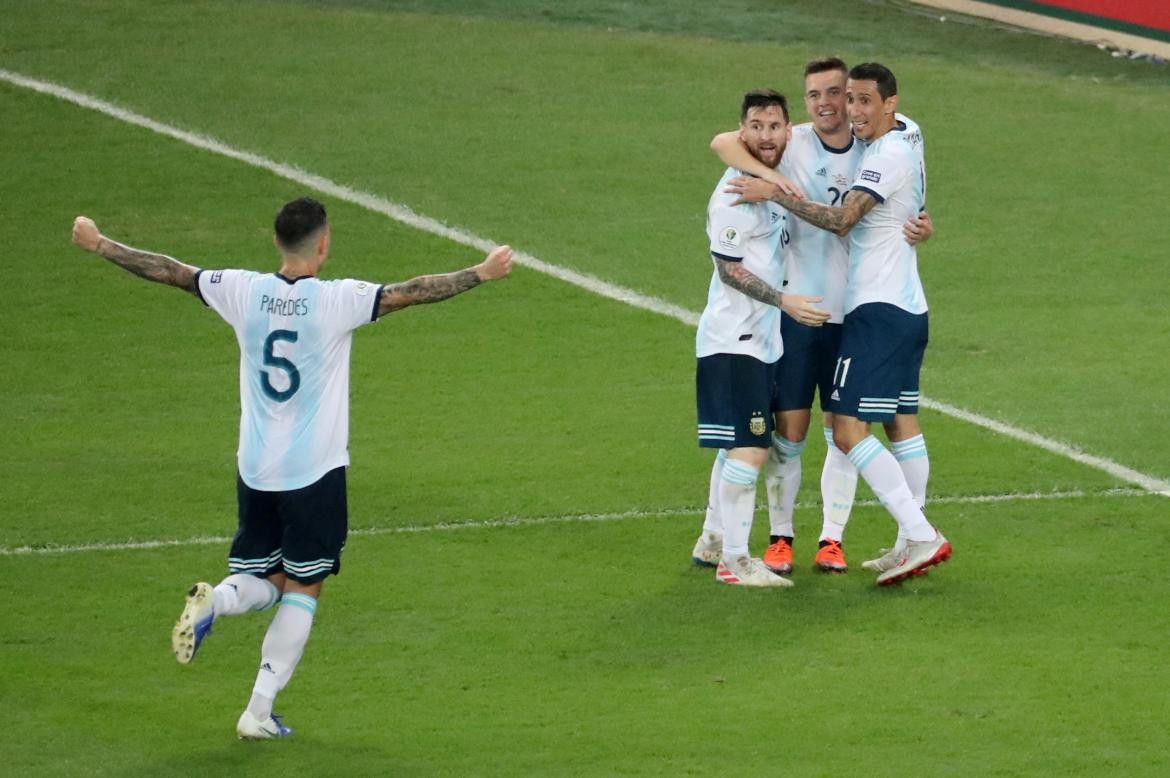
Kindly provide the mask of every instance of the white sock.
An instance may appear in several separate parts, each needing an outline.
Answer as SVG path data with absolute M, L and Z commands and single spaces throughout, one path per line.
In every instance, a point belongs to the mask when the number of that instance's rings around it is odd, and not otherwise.
M 770 527 L 770 534 L 776 536 L 793 537 L 793 516 L 794 506 L 801 478 L 801 454 L 805 446 L 805 441 L 791 441 L 773 433 L 772 442 L 765 465 L 765 482 L 768 504 Z
M 824 433 L 827 445 L 826 456 L 821 475 L 821 489 L 823 508 L 823 526 L 819 540 L 842 540 L 845 527 L 849 519 L 856 492 L 858 473 L 851 460 L 834 445 L 831 427 L 824 427 Z
M 909 439 L 891 444 L 892 451 L 905 477 L 909 488 L 918 505 L 924 510 L 926 505 L 926 493 L 930 467 L 929 458 L 923 435 L 920 434 Z
M 273 702 L 278 694 L 288 683 L 302 655 L 311 630 L 317 603 L 316 598 L 302 593 L 286 592 L 263 641 L 261 662 L 248 710 L 261 721 L 271 715 Z
M 271 582 L 266 579 L 246 574 L 230 574 L 214 588 L 214 612 L 217 618 L 221 616 L 238 615 L 252 611 L 268 609 L 280 599 L 280 592 Z
M 748 554 L 748 546 L 754 514 L 758 469 L 738 460 L 728 458 L 724 464 L 719 490 L 719 509 L 723 522 L 724 539 L 722 552 L 725 559 L 732 559 Z
M 932 540 L 935 536 L 935 530 L 928 521 L 913 497 L 895 458 L 873 435 L 869 435 L 850 451 L 848 457 L 885 507 L 894 517 L 907 540 L 918 541 Z
M 708 504 L 703 527 L 703 534 L 713 534 L 721 536 L 723 532 L 722 522 L 719 513 L 719 488 L 723 467 L 727 457 L 727 450 L 719 450 L 712 467 L 710 476 Z

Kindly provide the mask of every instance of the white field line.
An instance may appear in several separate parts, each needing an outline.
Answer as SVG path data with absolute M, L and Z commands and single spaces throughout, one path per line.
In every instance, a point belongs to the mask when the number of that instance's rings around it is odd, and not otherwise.
M 0 69 L 0 78 L 14 85 L 52 96 L 207 151 L 239 161 L 336 198 L 362 207 L 412 227 L 487 252 L 496 244 L 492 241 L 449 226 L 437 220 L 417 213 L 408 207 L 369 193 L 356 190 L 328 179 L 247 151 L 237 149 L 208 136 L 179 129 L 97 98 L 60 85 Z M 1105 472 L 1124 481 L 1165 496 L 1170 496 L 1170 482 L 1134 470 L 1108 459 L 1087 454 L 1067 444 L 922 396 L 920 401 L 923 406 L 1044 449 Z M 514 256 L 517 263 L 604 297 L 667 316 L 692 327 L 698 326 L 699 314 L 668 302 L 603 280 L 591 275 L 549 263 L 518 250 Z
M 445 522 L 428 525 L 413 525 L 397 527 L 376 527 L 351 530 L 349 536 L 369 536 L 425 533 L 449 531 L 534 526 L 562 523 L 598 522 L 702 515 L 701 507 L 689 507 L 607 513 L 571 514 L 537 517 L 510 517 L 495 519 Z M 39 555 L 56 555 L 198 546 L 228 544 L 231 536 L 205 536 L 182 539 L 172 539 L 67 545 L 0 547 L 0 557 Z M 1079 490 L 988 495 L 947 496 L 931 497 L 928 504 L 977 504 L 1093 498 L 1145 497 L 1152 495 L 1148 490 L 1119 488 L 1093 492 Z M 874 507 L 880 504 L 874 500 L 857 501 L 856 506 Z M 819 507 L 819 503 L 798 503 L 796 508 L 809 509 Z M 767 506 L 756 506 L 761 511 Z

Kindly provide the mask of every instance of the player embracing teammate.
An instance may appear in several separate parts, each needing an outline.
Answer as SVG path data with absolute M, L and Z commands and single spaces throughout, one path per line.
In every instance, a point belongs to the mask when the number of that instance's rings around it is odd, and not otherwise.
M 819 392 L 828 450 L 822 473 L 823 523 L 815 565 L 826 572 L 846 571 L 842 536 L 851 509 L 859 471 L 899 523 L 899 534 L 892 549 L 861 566 L 879 572 L 878 585 L 896 583 L 950 557 L 950 546 L 922 514 L 930 463 L 917 419 L 918 374 L 927 338 L 927 308 L 917 272 L 915 243 L 931 236 L 931 223 L 925 212 L 925 174 L 921 132 L 911 120 L 897 112 L 897 83 L 888 68 L 872 63 L 848 69 L 836 58 L 812 61 L 805 68 L 805 103 L 812 122 L 796 127 L 778 169 L 752 157 L 736 133 L 718 135 L 711 145 L 724 161 L 750 175 L 728 181 L 727 191 L 739 194 L 739 205 L 772 199 L 800 218 L 788 220 L 789 241 L 783 257 L 784 291 L 821 298 L 830 318 L 825 326 L 812 327 L 782 315 L 783 355 L 777 369 L 775 429 L 769 449 L 766 471 L 771 538 L 763 563 L 781 575 L 792 570 L 793 505 L 801 476 L 801 455 L 809 426 L 814 389 Z M 718 503 L 713 498 L 694 556 L 698 563 L 713 564 L 720 549 Z M 874 420 L 882 423 L 894 449 L 892 455 L 868 430 Z M 809 199 L 794 198 L 791 178 Z

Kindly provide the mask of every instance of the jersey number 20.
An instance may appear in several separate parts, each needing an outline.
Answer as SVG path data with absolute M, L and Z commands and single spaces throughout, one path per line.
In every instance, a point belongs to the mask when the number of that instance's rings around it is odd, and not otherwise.
M 261 381 L 261 388 L 268 397 L 278 402 L 284 402 L 291 398 L 300 387 L 300 374 L 295 365 L 290 361 L 273 353 L 275 341 L 284 341 L 295 343 L 298 338 L 298 332 L 287 330 L 275 330 L 269 334 L 264 343 L 263 361 L 264 365 L 280 369 L 288 375 L 288 387 L 281 391 L 275 389 L 269 379 L 268 371 L 260 371 Z

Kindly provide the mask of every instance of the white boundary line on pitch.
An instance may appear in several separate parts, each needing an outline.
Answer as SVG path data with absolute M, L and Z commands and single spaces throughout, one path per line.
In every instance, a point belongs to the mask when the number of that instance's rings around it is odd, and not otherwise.
M 571 514 L 537 517 L 511 517 L 495 519 L 445 522 L 428 525 L 356 529 L 349 532 L 349 536 L 368 536 L 427 533 L 433 532 L 535 526 L 560 523 L 599 522 L 655 518 L 701 514 L 704 508 L 692 507 L 607 513 Z M 0 547 L 0 557 L 40 555 L 59 555 L 95 552 L 139 550 L 225 544 L 231 541 L 230 536 L 206 536 L 183 539 L 167 539 L 148 541 L 67 545 Z M 929 504 L 976 504 L 1092 498 L 1147 497 L 1153 495 L 1148 490 L 1120 488 L 1093 492 L 1079 490 L 991 495 L 951 496 L 930 497 Z M 875 507 L 881 504 L 874 500 L 861 500 L 854 504 L 859 507 Z M 798 503 L 796 508 L 816 508 L 820 503 Z
M 23 88 L 49 95 L 204 150 L 242 162 L 336 198 L 365 208 L 412 227 L 486 252 L 495 246 L 493 242 L 417 213 L 408 207 L 370 193 L 358 191 L 328 179 L 250 152 L 239 150 L 209 136 L 182 130 L 127 110 L 103 100 L 60 85 L 0 69 L 0 79 Z M 1027 443 L 1102 471 L 1123 481 L 1165 496 L 1170 496 L 1170 483 L 1102 457 L 1088 454 L 1073 446 L 951 405 L 922 396 L 919 401 L 922 406 Z M 655 297 L 648 296 L 590 275 L 548 263 L 524 252 L 516 251 L 516 263 L 605 297 L 666 316 L 693 327 L 698 326 L 699 314 Z

